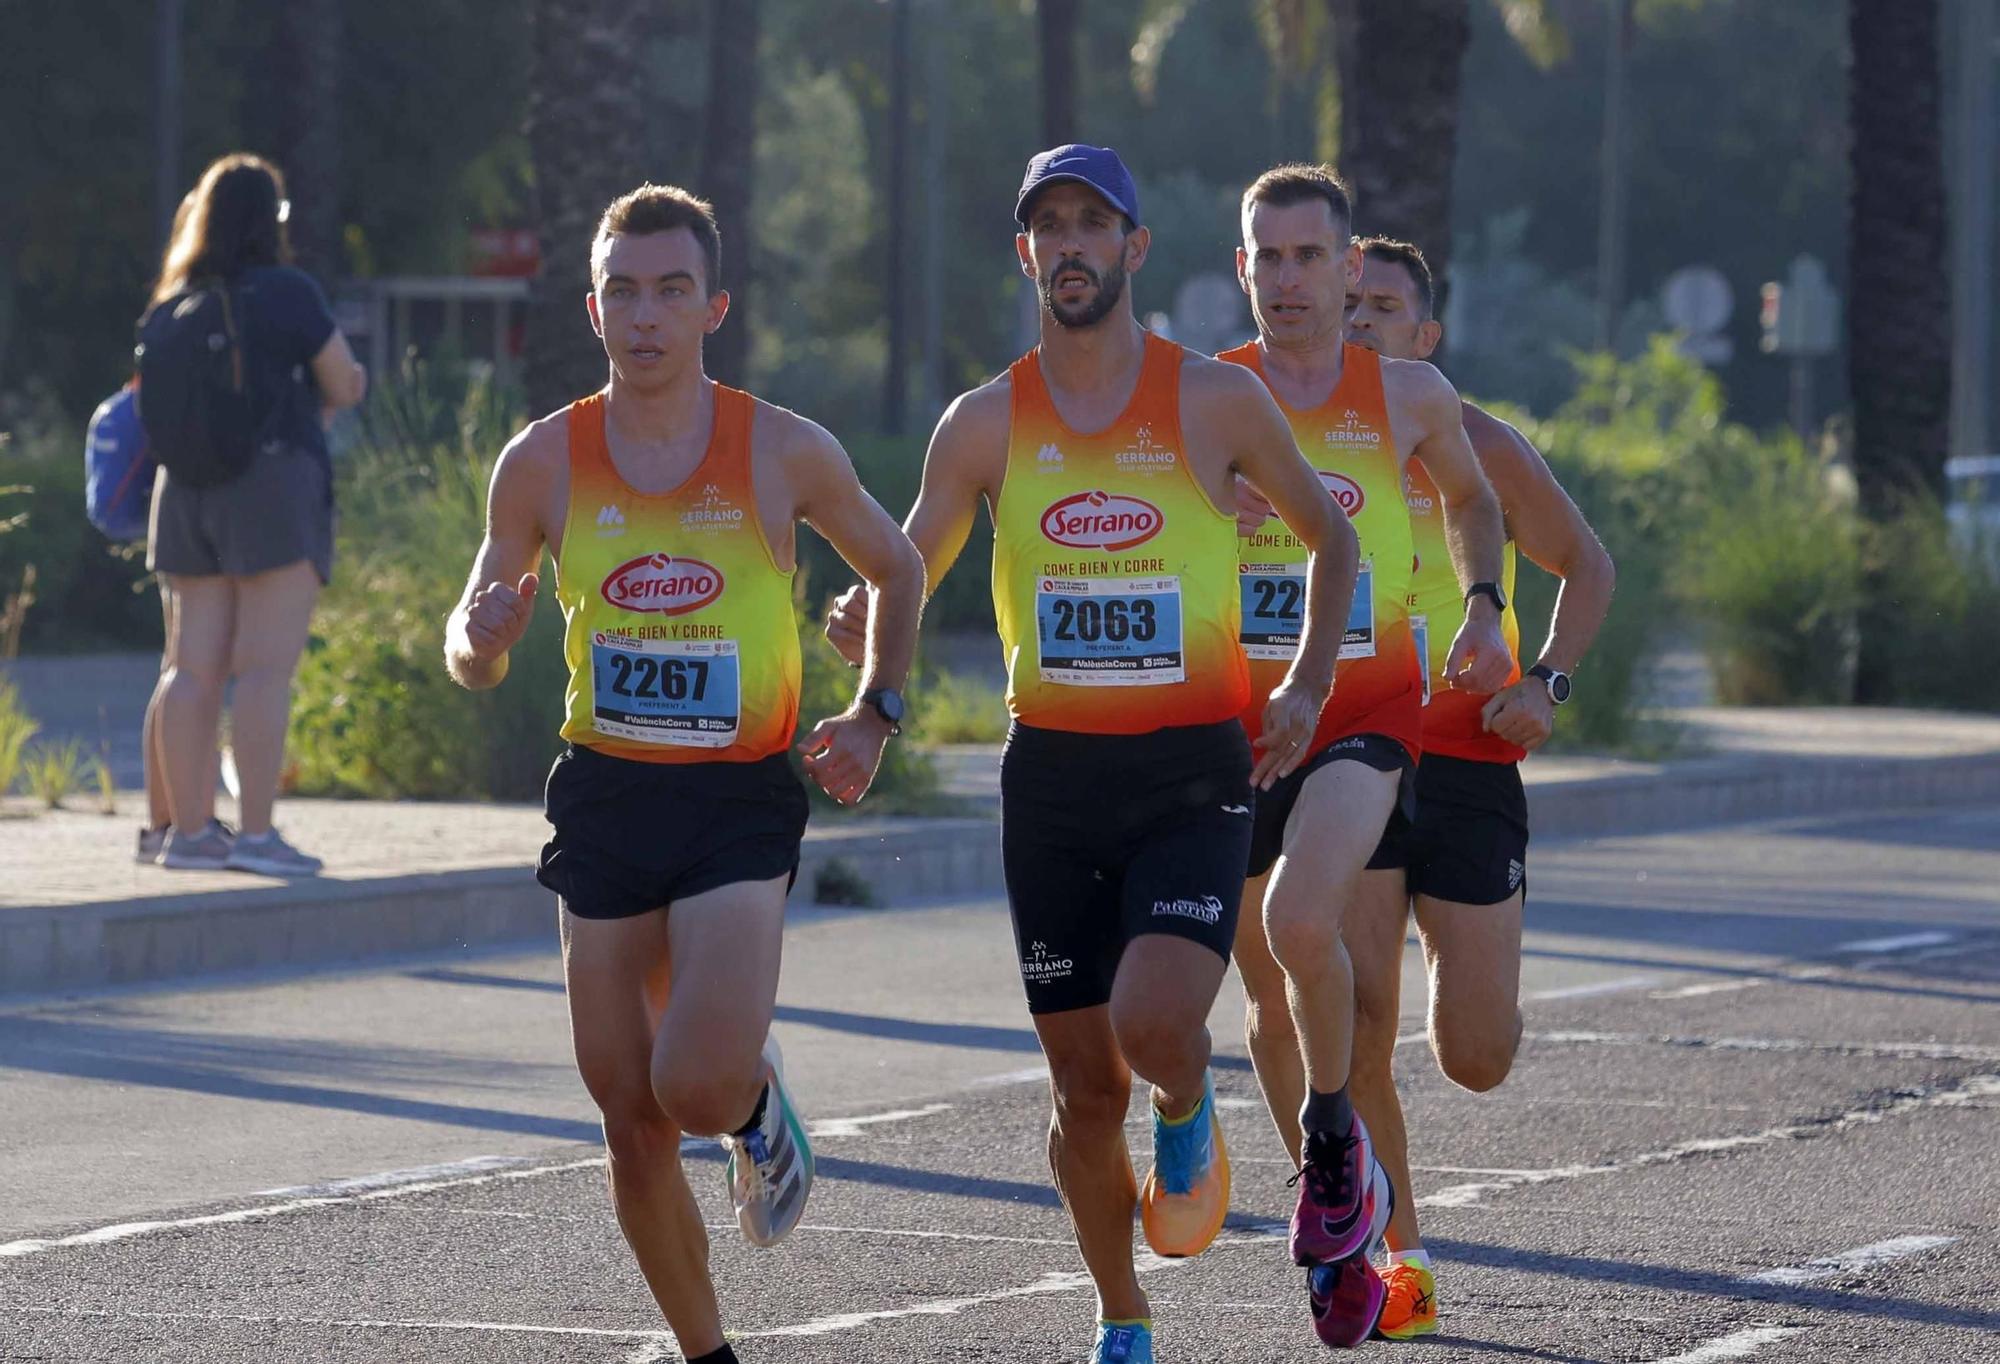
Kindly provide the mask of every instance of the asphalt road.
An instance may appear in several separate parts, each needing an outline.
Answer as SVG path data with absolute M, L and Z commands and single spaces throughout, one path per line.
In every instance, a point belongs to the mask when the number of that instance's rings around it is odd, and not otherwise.
M 2000 807 L 1537 847 L 1524 966 L 1529 1035 L 1514 1077 L 1492 1095 L 1470 1096 L 1444 1082 L 1413 1035 L 1402 1052 L 1427 1238 L 1439 1259 L 1445 1334 L 1426 1343 L 1364 1347 L 1425 1361 L 2000 1361 Z M 651 1361 L 677 1358 L 610 1219 L 590 1109 L 571 1071 L 554 955 L 542 952 L 408 962 L 386 970 L 0 1006 L 0 1361 Z M 735 1233 L 712 1146 L 689 1149 L 727 1317 L 745 1361 L 1081 1361 L 1088 1351 L 1092 1301 L 1042 1164 L 1046 1098 L 1014 975 L 1003 906 L 978 900 L 876 912 L 804 911 L 789 932 L 779 1032 L 821 1159 L 807 1225 L 776 1251 L 753 1251 Z M 1163 1361 L 1290 1361 L 1320 1356 L 1279 1234 L 1288 1170 L 1255 1096 L 1233 986 L 1217 1006 L 1218 1086 L 1236 1165 L 1235 1210 L 1223 1240 L 1195 1261 L 1144 1261 Z M 1405 1031 L 1421 1030 L 1422 993 L 1412 959 Z

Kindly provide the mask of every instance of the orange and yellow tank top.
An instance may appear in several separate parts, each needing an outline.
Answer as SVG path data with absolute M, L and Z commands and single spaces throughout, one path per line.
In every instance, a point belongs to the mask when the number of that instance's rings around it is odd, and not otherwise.
M 1058 414 L 1033 351 L 1013 364 L 1009 450 L 995 522 L 992 591 L 1009 674 L 1007 701 L 1012 718 L 1029 726 L 1082 733 L 1126 734 L 1227 721 L 1241 712 L 1250 689 L 1239 633 L 1232 516 L 1215 507 L 1188 463 L 1178 415 L 1183 348 L 1148 333 L 1139 382 L 1124 412 L 1104 430 L 1086 436 L 1069 428 Z
M 1465 619 L 1465 605 L 1445 538 L 1442 498 L 1420 460 L 1409 464 L 1406 491 L 1417 558 L 1411 582 L 1410 606 L 1427 654 L 1422 739 L 1424 751 L 1478 761 L 1515 764 L 1525 758 L 1526 751 L 1484 730 L 1480 713 L 1491 694 L 1477 694 L 1450 688 L 1443 675 L 1452 642 Z M 1519 625 L 1512 603 L 1516 574 L 1516 549 L 1510 540 L 1504 548 L 1502 589 L 1510 604 L 1502 614 L 1502 630 L 1515 661 L 1507 685 L 1520 680 Z
M 1397 741 L 1416 756 L 1421 732 L 1422 676 L 1408 610 L 1409 578 L 1413 555 L 1410 521 L 1376 353 L 1350 344 L 1345 350 L 1341 380 L 1324 402 L 1308 410 L 1293 409 L 1279 399 L 1300 450 L 1353 522 L 1360 543 L 1360 569 L 1336 669 L 1336 679 L 1310 747 L 1315 751 L 1343 737 L 1374 732 Z M 1238 543 L 1242 633 L 1253 685 L 1244 725 L 1254 739 L 1260 731 L 1263 708 L 1295 658 L 1304 622 L 1307 546 L 1275 518 Z M 1266 378 L 1259 346 L 1255 341 L 1219 354 L 1218 359 L 1244 365 Z
M 757 515 L 750 456 L 755 404 L 749 394 L 714 383 L 714 427 L 702 461 L 678 488 L 659 494 L 640 493 L 624 481 L 609 456 L 603 393 L 578 401 L 568 410 L 569 502 L 557 564 L 557 596 L 565 617 L 565 656 L 569 673 L 562 738 L 608 755 L 649 763 L 751 762 L 785 750 L 796 727 L 802 673 L 792 594 L 793 573 L 778 568 Z

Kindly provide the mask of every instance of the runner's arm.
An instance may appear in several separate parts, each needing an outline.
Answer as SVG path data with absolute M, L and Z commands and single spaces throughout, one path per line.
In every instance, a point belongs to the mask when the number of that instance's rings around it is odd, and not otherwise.
M 1004 390 L 992 386 L 962 395 L 947 409 L 934 433 L 926 455 L 919 495 L 904 523 L 904 531 L 921 556 L 925 572 L 923 594 L 927 600 L 963 550 L 975 523 L 982 498 L 997 498 L 1004 466 L 1009 409 Z M 869 614 L 868 596 L 857 585 L 843 593 L 828 613 L 824 629 L 829 641 L 847 662 L 858 667 L 863 661 Z
M 1440 493 L 1447 544 L 1461 591 L 1478 582 L 1498 583 L 1502 577 L 1506 531 L 1499 501 L 1481 467 L 1463 424 L 1464 408 L 1454 386 L 1428 363 L 1410 362 L 1397 365 L 1398 382 L 1422 433 L 1410 455 L 1423 462 Z M 1450 646 L 1444 674 L 1454 687 L 1491 694 L 1504 685 L 1514 663 L 1501 629 L 1499 607 L 1484 594 L 1467 599 L 1464 623 Z
M 846 453 L 833 436 L 814 424 L 799 418 L 800 434 L 794 438 L 788 461 L 799 515 L 826 539 L 867 584 L 870 610 L 860 688 L 903 688 L 910 674 L 924 594 L 924 563 L 903 531 L 861 484 Z
M 546 543 L 539 512 L 546 487 L 539 423 L 520 433 L 502 453 L 490 481 L 485 532 L 462 598 L 447 619 L 445 634 L 445 666 L 452 679 L 470 690 L 484 690 L 498 685 L 508 673 L 509 651 L 526 629 L 539 581 L 535 571 Z
M 1609 609 L 1615 585 L 1615 564 L 1584 516 L 1555 477 L 1538 449 L 1514 427 L 1475 408 L 1468 408 L 1467 431 L 1475 432 L 1481 462 L 1505 510 L 1513 540 L 1528 558 L 1562 580 L 1548 637 L 1537 661 L 1559 672 L 1572 673 L 1593 641 Z

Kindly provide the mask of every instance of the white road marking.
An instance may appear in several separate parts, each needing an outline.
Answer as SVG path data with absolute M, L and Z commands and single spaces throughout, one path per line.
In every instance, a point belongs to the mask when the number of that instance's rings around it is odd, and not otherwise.
M 968 1083 L 970 1087 L 978 1088 L 1015 1085 L 1033 1082 L 1046 1082 L 1049 1078 L 1049 1070 L 1045 1064 L 975 1078 Z
M 1939 946 L 1957 941 L 1960 935 L 1941 931 L 1928 931 L 1858 940 L 1837 944 L 1830 950 L 1841 953 L 1868 954 L 1899 952 L 1915 948 Z
M 918 1109 L 902 1109 L 871 1115 L 817 1120 L 807 1125 L 808 1136 L 815 1139 L 865 1136 L 865 1127 L 879 1124 L 904 1121 L 931 1116 L 952 1110 L 953 1104 L 937 1101 Z
M 1697 1037 L 1573 1030 L 1524 1033 L 1524 1039 L 1565 1045 L 1670 1046 L 1749 1052 L 1805 1052 L 1880 1058 L 1971 1061 L 1984 1064 L 2000 1063 L 2000 1048 L 1954 1043 L 1896 1041 L 1848 1042 L 1784 1038 Z
M 970 1243 L 1027 1245 L 1048 1247 L 1075 1248 L 1076 1242 L 1072 1239 L 1023 1237 L 992 1234 L 949 1231 L 801 1223 L 794 1229 L 794 1233 L 806 1232 L 965 1242 Z M 738 1230 L 738 1224 L 732 1220 L 725 1222 L 711 1222 L 705 1224 L 709 1230 L 734 1233 Z
M 1772 1326 L 1761 1326 L 1736 1332 L 1709 1342 L 1693 1350 L 1655 1361 L 1652 1364 L 1721 1364 L 1726 1361 L 1744 1358 L 1764 1347 L 1801 1332 L 1805 1328 Z
M 245 1223 L 351 1202 L 361 1202 L 538 1177 L 605 1165 L 603 1156 L 590 1159 L 501 1170 L 455 1178 L 420 1178 L 386 1187 L 370 1187 L 346 1194 L 328 1194 L 294 1198 L 283 1202 L 185 1218 L 115 1224 L 57 1238 L 19 1240 L 0 1244 L 0 1259 L 21 1257 L 50 1250 L 119 1241 L 171 1230 Z
M 0 1311 L 47 1316 L 284 1326 L 346 1329 L 512 1333 L 664 1342 L 673 1353 L 656 1357 L 663 1359 L 681 1359 L 670 1332 L 651 1330 L 626 1330 L 470 1321 L 450 1321 L 307 1318 L 251 1314 L 89 1309 L 51 1306 L 0 1304 Z
M 1482 1181 L 1444 1187 L 1414 1200 L 1419 1208 L 1461 1208 L 1481 1205 L 1485 1196 L 1515 1188 L 1617 1173 L 1699 1157 L 1764 1146 L 1870 1124 L 1929 1108 L 1967 1106 L 1978 1100 L 2000 1096 L 2000 1073 L 1974 1076 L 1948 1089 L 1922 1089 L 1900 1096 L 1882 1107 L 1853 1109 L 1823 1123 L 1789 1124 L 1727 1137 L 1696 1139 L 1667 1148 L 1600 1164 L 1568 1166 L 1517 1172 Z
M 537 1164 L 529 1157 L 479 1156 L 459 1161 L 415 1167 L 337 1179 L 314 1184 L 282 1187 L 253 1192 L 249 1197 L 274 1198 L 326 1197 L 397 1186 L 523 1167 Z
M 1856 1272 L 1952 1244 L 1960 1238 L 1954 1236 L 1919 1235 L 1901 1237 L 1847 1250 L 1832 1256 L 1815 1259 L 1798 1266 L 1777 1268 L 1744 1277 L 1745 1282 L 1764 1284 L 1796 1285 L 1814 1282 L 1846 1273 Z
M 1546 990 L 1529 993 L 1524 998 L 1531 1001 L 1545 1001 L 1580 998 L 1623 992 L 1658 984 L 1658 976 L 1642 976 L 1623 977 L 1573 986 Z

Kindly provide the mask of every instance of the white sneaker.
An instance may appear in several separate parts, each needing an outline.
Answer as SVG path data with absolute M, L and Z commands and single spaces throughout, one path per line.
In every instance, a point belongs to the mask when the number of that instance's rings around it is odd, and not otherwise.
M 727 1177 L 740 1228 L 750 1243 L 764 1248 L 777 1244 L 797 1226 L 803 1215 L 814 1176 L 814 1160 L 809 1141 L 783 1084 L 782 1055 L 775 1038 L 768 1038 L 762 1054 L 772 1070 L 767 1084 L 764 1114 L 758 1126 L 744 1135 L 726 1135 L 720 1139 L 728 1155 Z
M 223 870 L 232 865 L 233 840 L 226 826 L 212 819 L 203 829 L 192 834 L 177 828 L 169 830 L 160 858 L 160 865 L 172 869 L 195 870 Z
M 172 829 L 172 825 L 163 825 L 156 828 L 142 826 L 138 833 L 135 860 L 139 865 L 154 865 L 160 862 Z
M 323 861 L 300 851 L 286 842 L 277 830 L 273 829 L 261 835 L 238 834 L 226 859 L 227 868 L 280 877 L 317 875 L 323 868 Z

